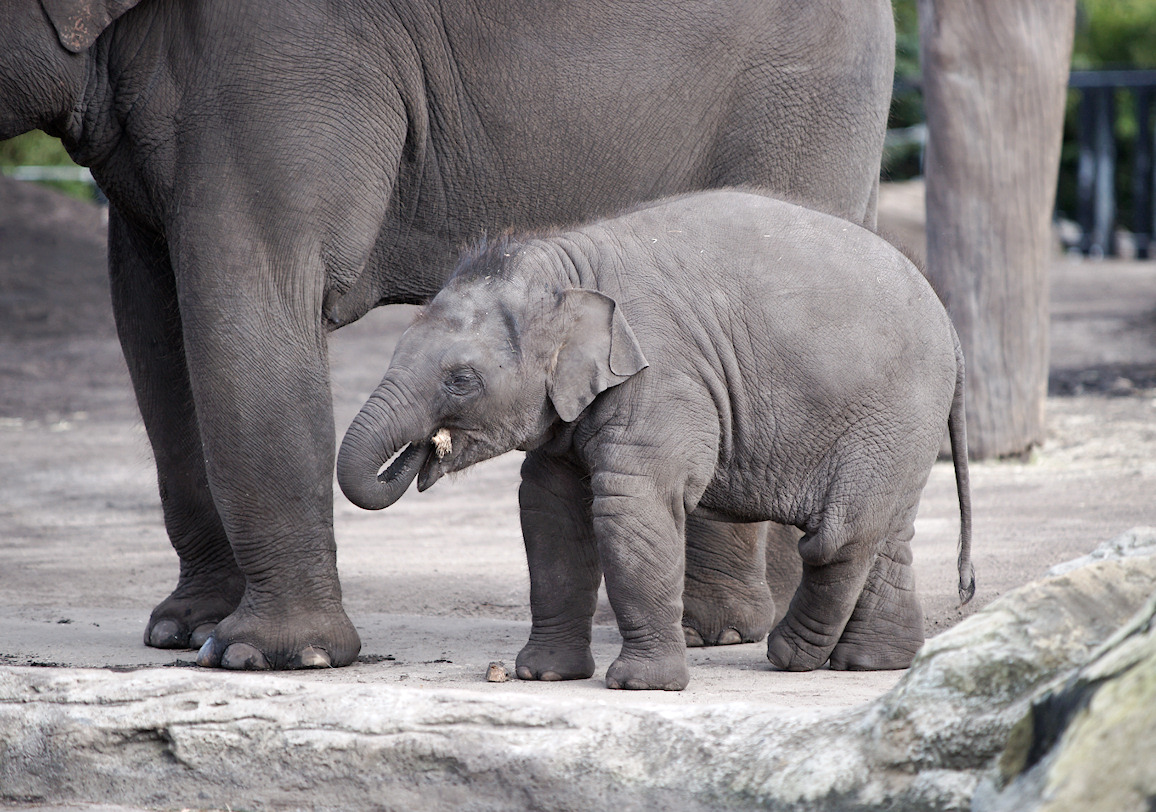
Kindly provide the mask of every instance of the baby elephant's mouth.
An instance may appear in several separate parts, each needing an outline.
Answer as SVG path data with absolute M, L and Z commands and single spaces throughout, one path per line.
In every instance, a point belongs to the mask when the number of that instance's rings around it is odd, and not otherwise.
M 429 441 L 432 446 L 433 453 L 429 454 L 420 470 L 417 481 L 418 492 L 423 492 L 439 480 L 446 472 L 446 467 L 443 463 L 446 457 L 452 454 L 452 440 L 449 430 L 443 427 L 433 434 Z
M 436 432 L 431 438 L 434 450 L 439 460 L 452 453 L 452 440 L 448 429 L 443 427 Z

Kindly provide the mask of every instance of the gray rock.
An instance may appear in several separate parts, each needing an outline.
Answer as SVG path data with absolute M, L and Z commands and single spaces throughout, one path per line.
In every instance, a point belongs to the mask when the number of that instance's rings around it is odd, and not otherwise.
M 1119 536 L 1104 543 L 1087 555 L 1056 565 L 1046 572 L 1046 577 L 1064 574 L 1096 561 L 1107 560 L 1116 560 L 1137 556 L 1156 556 L 1156 527 L 1140 526 L 1129 530 Z
M 1005 747 L 1012 727 L 1021 719 L 1034 697 L 1057 677 L 1087 663 L 1099 647 L 1156 591 L 1156 558 L 1133 558 L 1126 560 L 1096 562 L 1066 574 L 1031 583 L 1003 597 L 949 631 L 927 641 L 905 678 L 890 692 L 866 708 L 864 739 L 874 743 L 875 772 L 894 785 L 911 773 L 919 776 L 899 798 L 903 809 L 969 809 L 971 803 L 960 801 L 961 787 L 972 789 Z
M 1156 594 L 1144 608 L 1097 652 L 1092 662 L 1036 698 L 1012 731 L 995 773 L 984 779 L 974 800 L 974 812 L 1061 812 L 1150 812 L 1156 805 Z

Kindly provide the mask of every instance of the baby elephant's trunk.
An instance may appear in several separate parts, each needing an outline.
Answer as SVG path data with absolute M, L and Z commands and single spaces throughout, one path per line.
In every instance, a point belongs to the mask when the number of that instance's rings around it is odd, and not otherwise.
M 337 458 L 337 479 L 343 493 L 356 505 L 364 509 L 377 510 L 390 506 L 402 496 L 428 459 L 433 447 L 421 427 L 413 426 L 411 431 L 397 425 L 398 410 L 395 399 L 384 396 L 379 390 L 365 404 L 345 435 Z M 403 450 L 384 472 L 381 468 L 404 446 Z

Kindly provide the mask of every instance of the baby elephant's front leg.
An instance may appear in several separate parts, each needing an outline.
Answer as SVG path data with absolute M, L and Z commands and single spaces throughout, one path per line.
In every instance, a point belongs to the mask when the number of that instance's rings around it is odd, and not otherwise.
M 684 549 L 685 515 L 680 495 L 660 493 L 660 486 L 650 477 L 600 471 L 593 476 L 593 524 L 609 598 L 624 640 L 620 654 L 607 670 L 606 684 L 609 688 L 681 690 L 689 683 L 682 618 L 682 595 L 685 555 Z
M 589 510 L 590 492 L 581 471 L 565 461 L 530 452 L 522 467 L 522 483 L 519 494 L 522 527 L 531 582 L 531 606 L 533 621 L 530 639 L 517 656 L 516 673 L 520 679 L 545 681 L 590 678 L 594 672 L 594 662 L 590 647 L 592 618 L 597 605 L 597 591 L 601 576 Z

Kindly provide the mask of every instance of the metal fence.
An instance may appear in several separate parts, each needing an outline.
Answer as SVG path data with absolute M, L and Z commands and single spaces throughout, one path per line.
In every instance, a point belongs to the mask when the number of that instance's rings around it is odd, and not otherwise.
M 1083 254 L 1095 256 L 1115 255 L 1118 248 L 1116 238 L 1117 216 L 1117 107 L 1121 97 L 1132 105 L 1137 123 L 1131 172 L 1132 222 L 1128 225 L 1133 235 L 1137 258 L 1150 258 L 1156 238 L 1156 212 L 1153 207 L 1156 194 L 1156 167 L 1154 163 L 1154 130 L 1152 121 L 1156 96 L 1156 70 L 1109 70 L 1105 71 L 1072 71 L 1068 85 L 1080 93 L 1078 117 L 1077 209 L 1076 216 L 1080 231 L 1079 249 Z

